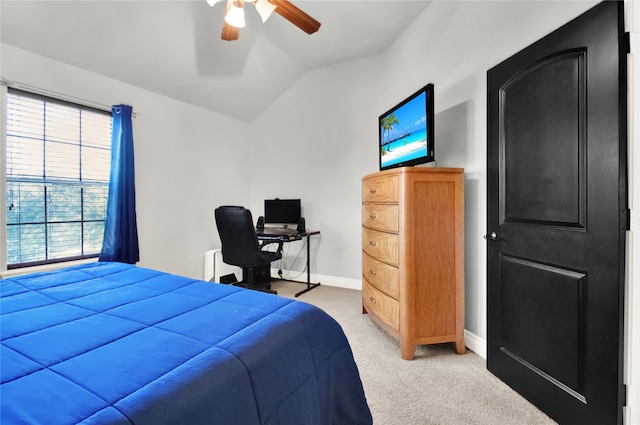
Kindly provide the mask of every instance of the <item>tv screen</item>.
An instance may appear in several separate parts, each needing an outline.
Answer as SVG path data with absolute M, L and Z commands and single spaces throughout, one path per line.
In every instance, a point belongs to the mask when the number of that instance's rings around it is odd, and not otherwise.
M 434 84 L 429 84 L 424 87 L 379 117 L 379 160 L 380 170 L 398 167 L 415 165 L 434 161 Z

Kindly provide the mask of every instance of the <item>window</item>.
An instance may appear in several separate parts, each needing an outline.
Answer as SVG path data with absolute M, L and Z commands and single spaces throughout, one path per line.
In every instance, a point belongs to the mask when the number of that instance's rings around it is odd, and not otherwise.
M 7 93 L 6 158 L 6 211 L 7 269 L 99 256 L 102 245 L 110 170 L 111 113 L 9 88 Z

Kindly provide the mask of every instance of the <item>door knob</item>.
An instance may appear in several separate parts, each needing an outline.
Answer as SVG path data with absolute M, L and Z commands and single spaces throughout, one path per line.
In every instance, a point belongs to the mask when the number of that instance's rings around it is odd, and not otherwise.
M 484 239 L 489 240 L 495 241 L 499 238 L 497 238 L 497 234 L 494 232 L 493 232 L 489 235 L 483 235 Z

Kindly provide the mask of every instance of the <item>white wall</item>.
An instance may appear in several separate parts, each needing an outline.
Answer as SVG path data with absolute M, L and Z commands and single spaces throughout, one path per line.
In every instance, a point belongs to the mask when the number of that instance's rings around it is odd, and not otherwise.
M 348 62 L 308 73 L 252 124 L 250 135 L 253 167 L 262 168 L 259 178 L 254 178 L 251 183 L 252 210 L 263 211 L 261 200 L 267 198 L 301 198 L 307 227 L 321 231 L 320 238 L 314 237 L 312 247 L 312 272 L 327 275 L 359 280 L 361 275 L 360 247 L 361 243 L 360 176 L 378 170 L 375 142 L 377 138 L 377 115 L 370 114 L 370 106 L 376 97 L 376 72 L 366 72 L 368 64 L 375 63 L 373 59 Z
M 436 129 L 436 158 L 439 166 L 464 167 L 466 171 L 465 208 L 466 329 L 481 340 L 486 339 L 486 259 L 484 235 L 486 219 L 486 74 L 487 70 L 592 7 L 597 2 L 464 2 L 436 1 L 381 55 L 308 72 L 255 121 L 249 130 L 253 165 L 273 164 L 251 181 L 252 208 L 261 210 L 261 199 L 272 196 L 301 198 L 308 227 L 320 229 L 323 234 L 312 254 L 312 273 L 361 280 L 361 177 L 378 170 L 377 117 L 428 82 L 435 83 Z
M 108 106 L 121 103 L 132 105 L 137 116 L 133 123 L 136 176 L 136 199 L 141 261 L 138 265 L 202 279 L 204 251 L 220 246 L 213 214 L 215 207 L 222 204 L 247 202 L 250 176 L 245 165 L 239 160 L 247 150 L 247 124 L 147 91 L 7 45 L 2 43 L 0 71 L 2 78 L 45 90 Z

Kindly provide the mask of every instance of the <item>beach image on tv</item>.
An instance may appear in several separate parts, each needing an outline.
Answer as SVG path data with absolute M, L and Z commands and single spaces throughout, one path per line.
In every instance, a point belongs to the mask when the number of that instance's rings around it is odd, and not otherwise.
M 423 92 L 415 98 L 380 119 L 381 167 L 383 167 L 406 162 L 426 155 L 427 146 L 426 141 L 427 136 L 426 121 L 426 93 Z

